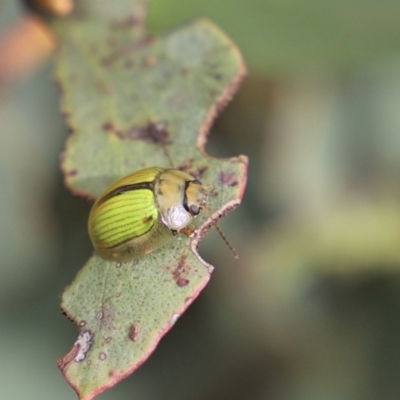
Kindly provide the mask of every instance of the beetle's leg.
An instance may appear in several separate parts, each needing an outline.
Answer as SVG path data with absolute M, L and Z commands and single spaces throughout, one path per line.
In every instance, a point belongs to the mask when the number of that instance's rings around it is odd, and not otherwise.
M 196 229 L 187 228 L 189 227 L 185 227 L 180 230 L 180 232 L 181 232 L 185 234 L 189 237 L 192 237 L 196 231 L 194 230 Z

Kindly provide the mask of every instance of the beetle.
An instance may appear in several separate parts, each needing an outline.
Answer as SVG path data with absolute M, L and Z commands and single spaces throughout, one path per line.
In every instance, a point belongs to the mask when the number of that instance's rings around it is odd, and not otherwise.
M 189 234 L 193 232 L 186 226 L 205 208 L 208 188 L 192 176 L 182 171 L 170 168 L 150 167 L 133 173 L 111 184 L 98 198 L 93 205 L 89 215 L 88 226 L 89 235 L 96 253 L 105 259 L 120 262 L 133 260 L 151 252 L 172 240 L 176 234 L 182 231 Z

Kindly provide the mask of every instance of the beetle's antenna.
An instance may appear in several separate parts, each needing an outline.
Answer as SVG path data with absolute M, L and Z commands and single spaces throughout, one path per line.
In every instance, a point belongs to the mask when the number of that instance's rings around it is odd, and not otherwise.
M 239 258 L 238 254 L 235 249 L 231 244 L 225 235 L 220 228 L 218 224 L 217 219 L 214 219 L 209 211 L 203 203 L 202 208 L 202 209 L 206 211 L 210 218 L 213 219 L 213 224 L 220 236 L 230 250 L 234 257 L 237 259 Z M 212 185 L 208 185 L 209 189 L 210 187 L 212 191 L 214 187 L 213 185 Z
M 216 221 L 214 225 L 216 229 L 221 237 L 232 253 L 235 258 L 238 259 L 239 257 L 239 256 L 235 249 L 230 243 L 223 232 L 222 231 Z

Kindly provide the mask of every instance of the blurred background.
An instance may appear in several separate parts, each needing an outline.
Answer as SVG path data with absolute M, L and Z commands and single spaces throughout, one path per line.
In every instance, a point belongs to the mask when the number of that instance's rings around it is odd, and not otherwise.
M 242 206 L 222 221 L 221 226 L 241 256 L 237 262 L 215 232 L 209 232 L 200 249 L 205 259 L 216 266 L 211 283 L 165 337 L 151 357 L 138 371 L 98 399 L 319 400 L 388 400 L 400 398 L 400 28 L 400 2 L 391 1 L 245 0 L 216 1 L 152 0 L 149 15 L 149 31 L 160 34 L 198 16 L 209 17 L 239 45 L 250 71 L 238 94 L 215 123 L 207 149 L 212 156 L 249 155 L 250 161 L 248 188 Z M 59 296 L 92 252 L 85 228 L 90 205 L 70 195 L 63 185 L 58 160 L 68 133 L 58 109 L 58 91 L 52 79 L 52 60 L 33 60 L 30 68 L 9 68 L 4 61 L 5 38 L 26 28 L 26 15 L 21 1 L 0 0 L 0 244 L 1 264 L 0 297 L 0 399 L 76 399 L 75 394 L 58 371 L 56 360 L 68 352 L 77 335 L 77 330 L 59 311 Z M 44 40 L 40 51 L 45 55 L 53 44 Z

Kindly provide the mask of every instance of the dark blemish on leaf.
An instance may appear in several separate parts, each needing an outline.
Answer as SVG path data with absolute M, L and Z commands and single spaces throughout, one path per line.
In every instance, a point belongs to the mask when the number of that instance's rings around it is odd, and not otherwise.
M 113 134 L 120 139 L 124 139 L 124 134 L 116 128 L 114 124 L 110 122 L 106 122 L 108 123 L 103 124 L 102 128 L 105 132 Z
M 208 166 L 202 166 L 204 167 L 199 167 L 198 169 L 198 173 L 196 177 L 197 179 L 201 179 L 206 171 L 208 170 Z
M 102 129 L 107 132 L 115 132 L 116 130 L 115 126 L 110 122 L 106 122 L 108 123 L 103 124 Z
M 116 293 L 115 297 L 118 298 L 121 296 L 121 292 L 117 292 L 119 293 Z
M 139 127 L 135 126 L 124 130 L 119 130 L 110 122 L 105 123 L 102 128 L 105 132 L 113 134 L 122 140 L 126 139 L 131 140 L 142 140 L 145 142 L 157 145 L 165 146 L 170 144 L 169 140 L 169 133 L 167 129 L 167 122 L 163 121 L 159 121 L 157 122 L 152 122 L 143 127 Z
M 218 197 L 219 193 L 215 190 L 215 187 L 214 190 L 210 191 L 209 193 L 209 197 L 214 198 Z
M 220 74 L 214 74 L 214 76 L 213 76 L 215 80 L 220 81 L 221 80 L 223 76 Z
M 68 319 L 72 322 L 75 322 L 73 318 L 69 316 L 67 312 L 65 310 L 61 309 L 61 313 Z
M 129 331 L 128 336 L 130 340 L 135 342 L 138 338 L 139 332 L 139 328 L 136 324 L 132 324 L 129 329 Z
M 181 258 L 178 265 L 174 271 L 172 273 L 173 278 L 178 286 L 181 287 L 185 287 L 188 283 L 189 285 L 189 280 L 181 275 L 183 275 L 187 270 L 185 262 L 186 261 L 186 257 L 181 257 Z
M 238 185 L 238 183 L 234 174 L 229 172 L 221 172 L 219 178 L 222 185 L 227 186 L 234 187 Z
M 179 278 L 182 272 L 183 273 L 185 270 L 185 266 L 184 261 L 185 261 L 184 257 L 182 257 L 178 265 L 174 271 L 172 273 L 175 280 Z
M 96 314 L 96 317 L 94 317 L 98 320 L 101 320 L 103 317 L 103 313 L 104 312 L 100 311 Z
M 112 339 L 112 337 L 107 337 L 106 339 L 106 343 L 110 343 Z
M 200 180 L 202 179 L 204 174 L 208 169 L 209 167 L 206 165 L 198 167 L 194 167 L 194 159 L 189 159 L 179 166 L 178 165 L 178 169 L 191 175 L 196 179 Z
M 184 278 L 179 278 L 176 282 L 179 287 L 184 287 L 188 285 L 190 281 L 188 279 Z
M 169 137 L 169 133 L 167 129 L 167 122 L 163 121 L 156 122 L 152 122 L 147 125 L 143 127 L 132 127 L 128 129 L 123 131 L 119 131 L 113 130 L 112 133 L 116 134 L 119 138 L 124 139 L 137 140 L 141 140 L 145 142 L 157 145 L 165 146 L 170 144 Z
M 111 378 L 115 377 L 116 376 L 117 376 L 116 372 L 114 370 L 110 370 L 108 373 L 108 376 Z
M 70 171 L 66 174 L 69 176 L 76 176 L 78 174 L 78 170 L 74 169 Z
M 105 57 L 101 60 L 101 64 L 105 67 L 110 67 L 114 63 L 120 60 L 122 60 L 126 57 L 150 45 L 155 39 L 149 36 L 123 47 L 115 50 L 114 50 L 116 46 L 115 43 L 112 47 L 111 43 L 109 46 L 113 48 L 111 54 Z
M 181 165 L 177 166 L 177 170 L 178 168 L 179 170 L 187 173 L 193 176 L 192 173 L 193 172 L 197 170 L 193 167 L 194 159 L 192 158 L 184 161 Z
M 99 359 L 102 361 L 104 361 L 107 357 L 105 353 L 103 352 L 102 351 L 99 355 Z

